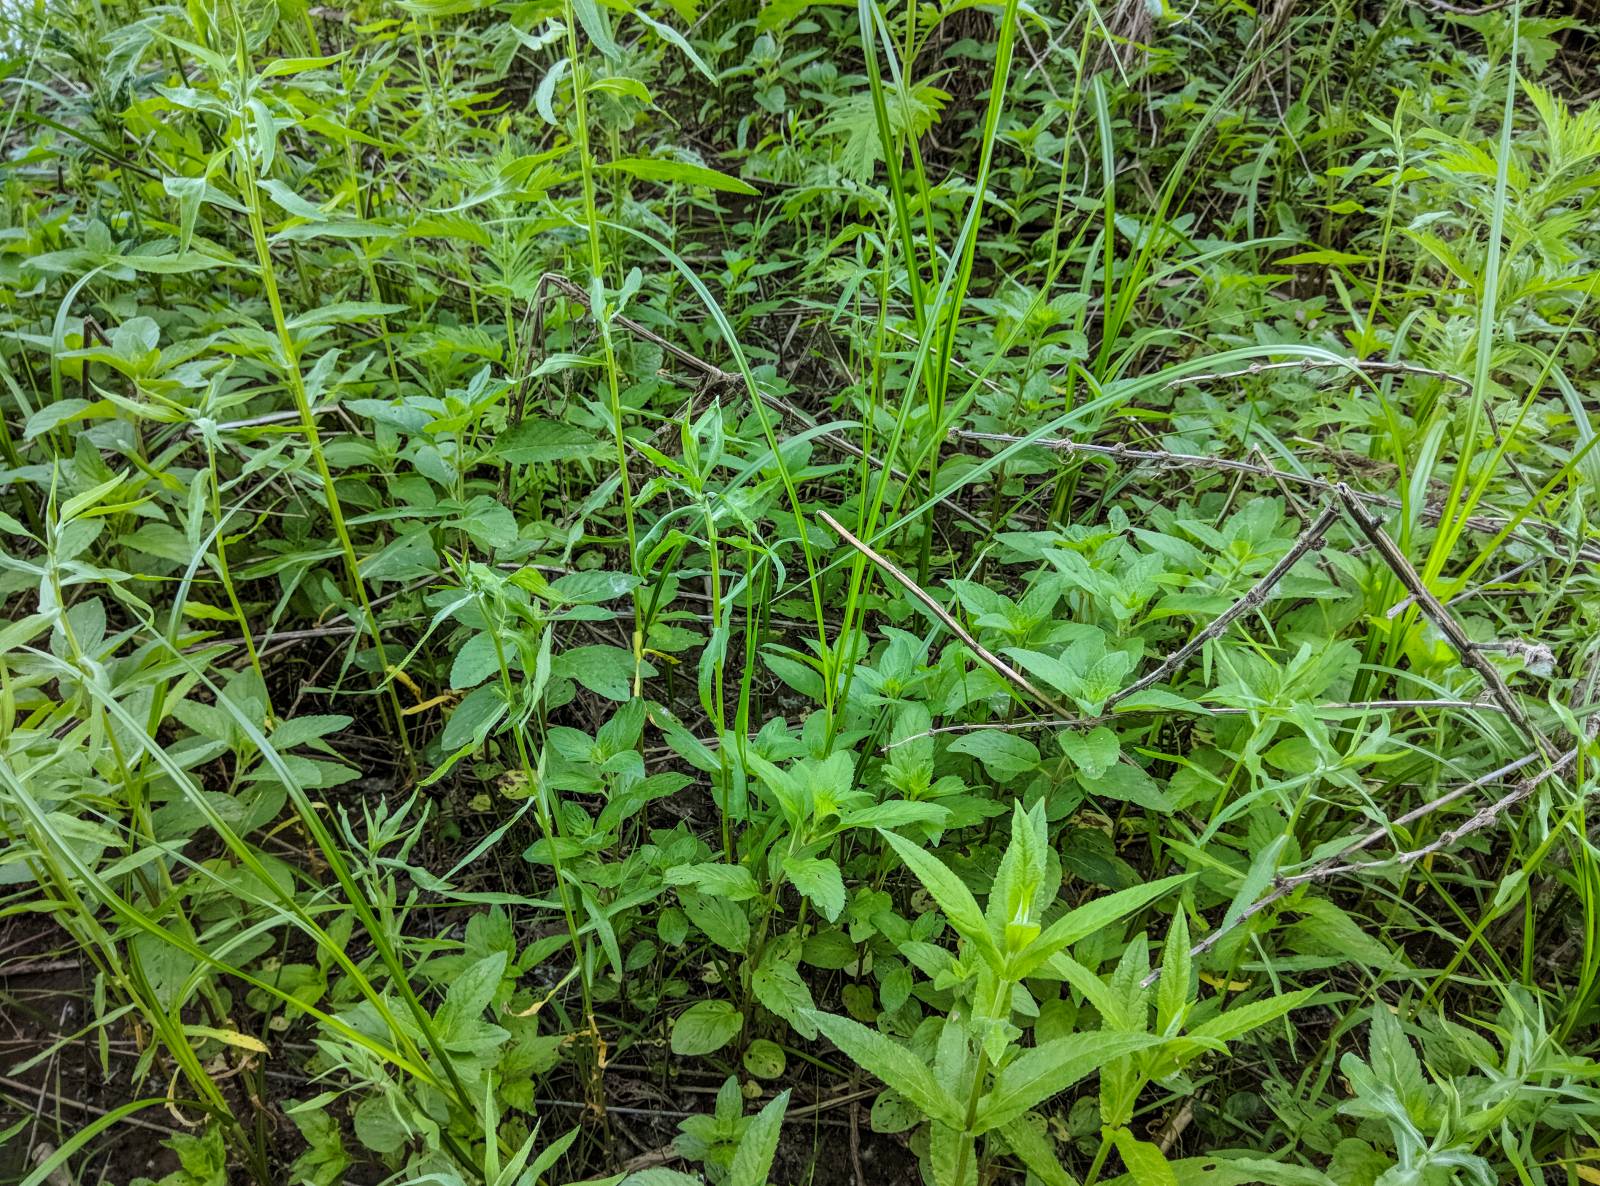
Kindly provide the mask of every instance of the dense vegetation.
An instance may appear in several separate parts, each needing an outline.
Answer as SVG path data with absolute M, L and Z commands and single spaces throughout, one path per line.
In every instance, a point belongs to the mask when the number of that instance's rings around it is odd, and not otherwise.
M 1593 30 L 1558 4 L 1355 0 L 847 3 L 829 0 L 389 0 L 310 8 L 303 0 L 26 0 L 0 8 L 0 533 L 0 1180 L 38 1183 L 800 1184 L 1428 1186 L 1600 1182 L 1600 861 L 1589 819 L 1600 673 L 1596 435 L 1600 145 Z

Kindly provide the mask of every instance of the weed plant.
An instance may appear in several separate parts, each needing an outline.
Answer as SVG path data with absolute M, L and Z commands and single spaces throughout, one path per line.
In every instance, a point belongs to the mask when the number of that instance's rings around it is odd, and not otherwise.
M 0 968 L 0 1180 L 24 1183 L 748 1186 L 1429 1186 L 1600 1182 L 1600 871 L 1592 799 L 1600 670 L 1594 309 L 1600 264 L 1600 129 L 1593 11 L 1551 0 L 992 3 L 648 0 L 187 0 L 181 5 L 55 0 L 0 6 Z

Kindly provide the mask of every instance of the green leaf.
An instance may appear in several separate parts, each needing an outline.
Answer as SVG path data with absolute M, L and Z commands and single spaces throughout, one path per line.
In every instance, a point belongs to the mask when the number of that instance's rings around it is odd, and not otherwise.
M 1192 974 L 1189 931 L 1186 912 L 1180 906 L 1169 929 L 1162 953 L 1161 973 L 1157 989 L 1157 1032 L 1165 1033 L 1184 1016 L 1188 1005 Z
M 621 51 L 614 39 L 606 13 L 592 0 L 572 0 L 572 7 L 580 25 L 590 41 L 606 58 L 615 59 L 621 57 Z
M 1153 778 L 1141 768 L 1126 762 L 1117 762 L 1104 769 L 1099 776 L 1091 776 L 1086 772 L 1079 775 L 1079 782 L 1089 794 L 1130 803 L 1163 814 L 1171 814 L 1172 806 Z
M 1262 894 L 1273 881 L 1281 855 L 1290 838 L 1287 832 L 1281 834 L 1258 850 L 1240 884 L 1220 926 L 1221 930 L 1225 932 L 1232 930 L 1240 917 Z
M 798 890 L 813 902 L 829 923 L 837 920 L 845 905 L 846 891 L 838 865 L 832 859 L 787 857 L 783 862 L 784 870 Z
M 475 688 L 491 675 L 499 672 L 498 654 L 493 636 L 485 631 L 471 637 L 464 643 L 453 661 L 449 680 L 451 688 L 464 691 Z
M 926 1063 L 886 1035 L 847 1018 L 813 1011 L 809 1016 L 819 1030 L 853 1061 L 920 1108 L 924 1115 L 956 1127 L 962 1124 L 962 1111 L 958 1104 L 935 1080 Z
M 1104 725 L 1084 733 L 1068 731 L 1059 734 L 1059 743 L 1062 749 L 1087 779 L 1098 779 L 1117 762 L 1120 752 L 1120 745 L 1116 734 Z
M 671 1026 L 670 1043 L 673 1053 L 683 1056 L 696 1056 L 709 1054 L 721 1048 L 736 1037 L 743 1025 L 743 1015 L 725 1000 L 705 1000 L 696 1003 L 677 1017 Z
M 506 702 L 502 688 L 496 683 L 479 687 L 468 694 L 452 712 L 440 737 L 440 747 L 446 751 L 455 751 L 466 745 L 480 746 L 491 729 L 502 719 L 506 711 Z
M 572 679 L 597 695 L 623 703 L 632 697 L 634 666 L 633 657 L 622 648 L 603 644 L 576 647 L 562 652 L 555 657 L 553 669 L 555 675 Z
M 991 1089 L 980 1101 L 973 1131 L 980 1134 L 1005 1125 L 1045 1100 L 1063 1091 L 1114 1059 L 1160 1043 L 1162 1039 L 1153 1035 L 1095 1031 L 1070 1035 L 1030 1049 L 1000 1071 Z
M 715 944 L 722 949 L 739 954 L 747 953 L 750 940 L 750 921 L 739 905 L 714 895 L 680 892 L 680 900 L 691 921 Z
M 726 1186 L 766 1186 L 767 1178 L 777 1146 L 784 1116 L 791 1093 L 786 1090 L 773 1099 L 751 1120 L 735 1151 L 725 1182 Z
M 808 986 L 799 974 L 794 957 L 783 945 L 770 946 L 752 976 L 752 992 L 763 1006 L 792 1025 L 803 1038 L 812 1039 L 817 1035 L 811 1020 L 815 1004 Z
M 260 69 L 259 78 L 266 79 L 285 76 L 323 68 L 339 61 L 347 55 L 341 54 L 319 57 L 277 58 Z
M 1274 996 L 1231 1008 L 1190 1029 L 1188 1033 L 1190 1037 L 1230 1041 L 1271 1022 L 1293 1010 L 1306 1004 L 1321 991 L 1320 985 L 1294 992 Z
M 1145 885 L 1132 887 L 1095 900 L 1068 912 L 1045 929 L 1014 961 L 1015 979 L 1023 979 L 1052 955 L 1166 895 L 1186 882 L 1192 875 L 1185 874 L 1165 878 Z
M 681 50 L 700 73 L 711 83 L 716 84 L 718 79 L 710 67 L 694 49 L 683 35 L 671 26 L 657 21 L 644 12 L 642 8 L 633 8 L 632 14 L 664 39 Z
M 1125 1128 L 1119 1128 L 1115 1135 L 1116 1146 L 1135 1186 L 1178 1186 L 1178 1181 L 1173 1168 L 1158 1146 L 1150 1142 L 1139 1140 Z
M 883 836 L 934 899 L 957 932 L 974 944 L 992 961 L 999 962 L 999 950 L 976 900 L 963 882 L 941 862 L 918 845 L 892 832 L 882 831 Z
M 1030 741 L 1016 734 L 997 730 L 982 730 L 961 735 L 948 746 L 950 752 L 969 755 L 978 759 L 992 778 L 1000 782 L 1006 782 L 1037 769 L 1040 763 L 1040 752 Z
M 507 964 L 507 951 L 500 950 L 471 965 L 452 981 L 435 1019 L 440 1034 L 448 1038 L 463 1032 L 466 1022 L 480 1020 L 501 984 Z
M 662 158 L 618 158 L 600 167 L 625 172 L 642 180 L 660 183 L 678 183 L 751 196 L 759 196 L 759 191 L 740 179 L 702 165 Z
M 656 1166 L 632 1173 L 621 1179 L 617 1186 L 705 1186 L 704 1180 L 700 1177 L 664 1167 Z M 604 1179 L 601 1184 L 616 1182 L 616 1179 Z
M 709 862 L 677 866 L 667 870 L 664 876 L 664 883 L 669 886 L 688 886 L 730 902 L 744 901 L 759 897 L 760 891 L 750 870 L 743 866 Z
M 593 434 L 581 428 L 540 417 L 529 417 L 501 436 L 492 448 L 493 455 L 513 464 L 545 464 L 561 461 L 572 461 L 603 456 L 604 448 Z
M 1036 1126 L 1032 1121 L 1037 1118 L 1030 1114 L 1024 1114 L 1002 1126 L 999 1131 L 1004 1143 L 1026 1168 L 1046 1186 L 1076 1186 L 1074 1179 L 1062 1168 L 1053 1143 L 1041 1125 Z
M 769 1039 L 762 1038 L 753 1040 L 745 1053 L 742 1061 L 746 1070 L 755 1077 L 765 1079 L 776 1079 L 782 1075 L 786 1067 L 786 1056 L 782 1047 Z

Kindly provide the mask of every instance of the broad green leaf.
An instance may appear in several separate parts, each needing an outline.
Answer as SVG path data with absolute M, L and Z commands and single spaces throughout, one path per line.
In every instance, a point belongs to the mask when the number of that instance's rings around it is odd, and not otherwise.
M 664 884 L 671 886 L 691 886 L 702 892 L 733 902 L 749 900 L 759 896 L 760 891 L 750 870 L 743 866 L 707 862 L 672 867 L 664 874 Z
M 816 1033 L 811 1019 L 816 1003 L 805 981 L 799 974 L 792 944 L 769 946 L 751 977 L 752 990 L 758 1001 L 766 1008 L 789 1023 L 806 1040 L 815 1039 Z
M 949 752 L 970 755 L 978 759 L 992 778 L 999 782 L 1006 782 L 1036 770 L 1040 763 L 1040 753 L 1033 743 L 1018 735 L 997 730 L 984 730 L 963 734 L 949 745 Z
M 1127 1167 L 1134 1186 L 1178 1186 L 1178 1180 L 1172 1167 L 1158 1146 L 1150 1142 L 1139 1140 L 1126 1128 L 1116 1130 L 1115 1141 L 1117 1149 Z
M 974 944 L 992 961 L 999 961 L 999 950 L 976 900 L 963 882 L 941 862 L 918 845 L 892 832 L 880 832 L 933 898 L 957 932 Z
M 775 1154 L 790 1094 L 787 1090 L 774 1098 L 752 1118 L 735 1151 L 725 1182 L 726 1186 L 767 1186 L 767 1177 Z
M 742 180 L 708 167 L 670 159 L 654 158 L 620 158 L 608 162 L 600 167 L 625 172 L 642 180 L 663 183 L 678 183 L 757 197 L 759 191 Z
M 712 999 L 697 1002 L 678 1016 L 671 1025 L 670 1044 L 673 1053 L 683 1056 L 696 1056 L 709 1054 L 720 1049 L 736 1037 L 743 1025 L 743 1015 L 725 1000 Z
M 593 0 L 572 0 L 572 9 L 589 41 L 608 59 L 621 58 L 621 51 L 614 38 L 606 11 Z
M 1293 1010 L 1306 1004 L 1321 991 L 1320 985 L 1290 993 L 1281 994 L 1227 1009 L 1220 1014 L 1190 1028 L 1188 1034 L 1192 1037 L 1230 1041 L 1271 1022 Z
M 814 903 L 817 908 L 830 923 L 837 920 L 845 905 L 846 891 L 838 865 L 831 859 L 817 857 L 811 858 L 788 857 L 784 861 L 784 870 L 797 889 Z
M 935 1080 L 926 1063 L 889 1037 L 848 1018 L 813 1011 L 809 1016 L 819 1030 L 853 1061 L 920 1108 L 925 1115 L 958 1127 L 962 1124 L 962 1111 L 956 1102 Z
M 1062 1166 L 1053 1143 L 1042 1123 L 1035 1125 L 1036 1116 L 1026 1113 L 1000 1127 L 999 1134 L 1005 1144 L 1030 1172 L 1046 1186 L 1076 1186 L 1075 1181 Z
M 1192 975 L 1192 965 L 1187 915 L 1181 905 L 1174 918 L 1163 947 L 1161 970 L 1157 991 L 1157 1032 L 1164 1034 L 1184 1017 L 1188 1004 Z
M 1190 879 L 1189 874 L 1170 877 L 1110 894 L 1069 911 L 1045 929 L 1012 963 L 1016 979 L 1023 979 L 1048 958 L 1071 945 L 1168 894 Z
M 997 1075 L 993 1086 L 980 1102 L 974 1131 L 982 1133 L 1005 1125 L 1050 1097 L 1060 1093 L 1114 1059 L 1159 1044 L 1161 1039 L 1153 1035 L 1095 1031 L 1075 1034 L 1046 1043 L 1024 1052 Z
M 787 1058 L 782 1047 L 768 1039 L 761 1038 L 753 1040 L 746 1050 L 742 1060 L 744 1067 L 750 1074 L 763 1079 L 777 1079 L 783 1074 L 786 1066 Z

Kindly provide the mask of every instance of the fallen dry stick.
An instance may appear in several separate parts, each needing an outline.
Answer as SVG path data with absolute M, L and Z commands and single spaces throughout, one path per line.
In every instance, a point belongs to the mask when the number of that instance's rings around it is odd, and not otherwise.
M 1060 717 L 1071 715 L 1066 707 L 1032 683 L 1027 677 L 985 647 L 972 635 L 930 595 L 891 562 L 862 541 L 826 512 L 819 513 L 820 519 L 846 542 L 890 576 L 923 605 L 979 658 L 999 675 Z

